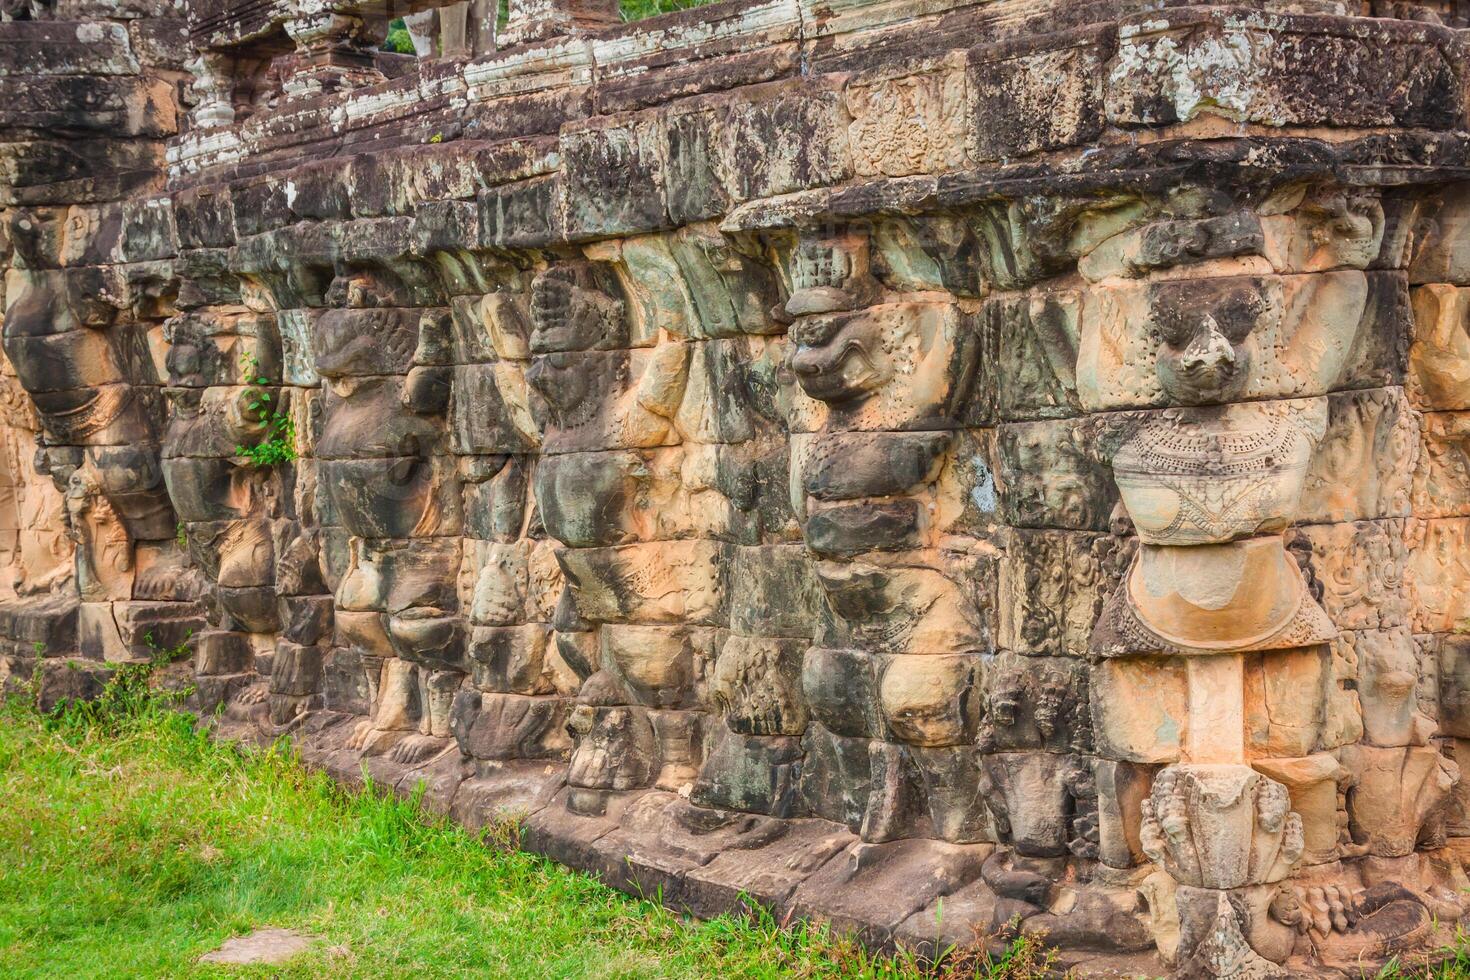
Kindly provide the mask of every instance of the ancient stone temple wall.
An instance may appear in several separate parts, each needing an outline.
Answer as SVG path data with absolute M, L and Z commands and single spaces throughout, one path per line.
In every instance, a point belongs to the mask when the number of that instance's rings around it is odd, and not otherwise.
M 187 29 L 182 9 L 163 3 L 41 2 L 0 5 L 0 260 L 4 266 L 3 417 L 0 421 L 0 519 L 11 568 L 0 577 L 0 630 L 6 655 L 0 673 L 36 684 L 45 703 L 97 690 L 107 662 L 146 658 L 205 625 L 198 600 L 202 585 L 176 541 L 176 522 L 159 466 L 159 440 L 167 418 L 161 391 L 167 345 L 163 322 L 173 314 L 181 282 L 170 255 L 157 254 L 142 243 L 166 206 L 146 197 L 164 187 L 164 142 L 187 126 L 179 99 L 189 83 Z
M 1467 139 L 1467 11 L 1454 3 L 1265 2 L 1196 6 L 1148 1 L 729 2 L 621 26 L 612 3 L 512 2 L 504 25 L 473 4 L 423 9 L 198 1 L 159 62 L 125 11 L 23 9 L 0 25 L 0 96 L 51 76 L 159 90 L 146 111 L 0 110 L 6 274 L 4 346 L 11 368 L 0 471 L 0 543 L 17 585 L 0 604 L 10 674 L 73 659 L 86 675 L 189 638 L 197 709 L 232 738 L 293 737 L 308 761 L 351 783 L 367 775 L 471 825 L 515 815 L 527 846 L 702 915 L 750 903 L 929 948 L 1018 921 L 1080 963 L 1219 977 L 1270 976 L 1435 947 L 1467 912 L 1470 794 L 1458 768 L 1470 736 L 1470 143 Z M 379 50 L 388 17 L 407 13 L 423 59 Z M 129 40 L 131 62 L 65 46 L 95 31 Z

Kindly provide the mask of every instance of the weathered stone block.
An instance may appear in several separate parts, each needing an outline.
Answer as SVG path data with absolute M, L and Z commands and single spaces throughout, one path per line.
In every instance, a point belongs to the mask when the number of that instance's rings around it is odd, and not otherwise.
M 537 178 L 492 188 L 480 194 L 478 198 L 480 211 L 480 240 L 483 245 L 508 248 L 541 246 L 560 241 L 565 236 L 566 216 L 565 193 L 562 178 L 558 175 Z
M 879 659 L 862 651 L 813 647 L 805 655 L 802 670 L 802 692 L 813 718 L 830 733 L 845 737 L 872 737 L 881 735 L 884 730 L 878 694 Z
M 1241 11 L 1221 10 L 1143 16 L 1121 27 L 1117 53 L 1109 72 L 1106 103 L 1109 121 L 1124 125 L 1186 122 L 1205 112 L 1236 120 L 1278 126 L 1297 125 L 1454 127 L 1464 114 L 1464 103 L 1457 86 L 1457 39 L 1439 27 L 1396 23 L 1370 40 L 1365 25 L 1355 19 L 1281 15 L 1262 22 Z
M 1465 516 L 1470 513 L 1470 496 L 1465 489 L 1470 479 L 1470 462 L 1466 456 L 1470 434 L 1470 416 L 1462 412 L 1431 412 L 1419 416 L 1421 439 L 1417 470 L 1414 477 L 1412 498 L 1414 515 L 1427 518 Z
M 1138 763 L 1170 763 L 1178 760 L 1181 746 L 1188 735 L 1189 706 L 1184 664 L 1176 658 L 1150 660 L 1105 659 L 1091 668 L 1089 684 L 1092 725 L 1097 752 L 1101 758 Z
M 966 115 L 966 77 L 956 56 L 949 64 L 937 63 L 932 71 L 909 73 L 872 72 L 849 81 L 845 91 L 846 107 L 852 118 L 847 134 L 855 174 L 860 177 L 884 176 L 897 177 L 921 173 L 935 173 L 959 168 L 964 162 L 968 129 Z
M 700 806 L 767 814 L 784 818 L 798 815 L 801 803 L 797 794 L 801 770 L 801 744 L 798 738 L 745 735 L 717 727 L 711 748 L 690 798 Z
M 128 75 L 136 73 L 140 67 L 133 53 L 126 24 L 97 20 L 86 22 L 10 20 L 0 30 L 0 37 L 5 43 L 6 55 L 0 62 L 0 78 L 27 75 Z
M 796 545 L 737 548 L 732 576 L 731 626 L 735 631 L 749 635 L 808 638 L 813 634 L 822 605 L 821 593 L 804 549 Z
M 566 704 L 564 699 L 545 697 L 526 697 L 513 694 L 487 694 L 462 690 L 454 698 L 450 724 L 461 753 L 468 757 L 483 760 L 554 758 L 565 757 L 571 746 L 564 731 Z
M 584 128 L 568 128 L 562 132 L 562 151 L 565 162 L 565 186 L 567 214 L 567 233 L 570 238 L 597 237 L 660 229 L 669 223 L 664 199 L 665 178 L 655 120 L 651 117 L 633 117 L 619 121 L 611 120 Z
M 104 136 L 149 137 L 156 138 L 170 136 L 178 132 L 178 112 L 173 100 L 174 90 L 165 80 L 157 79 L 80 75 L 31 76 L 24 86 L 8 90 L 14 97 L 0 112 L 0 125 L 22 129 L 49 130 L 90 130 Z
M 1082 421 L 1066 420 L 1003 424 L 998 427 L 995 442 L 995 483 L 1000 515 L 1007 525 L 1019 528 L 1050 528 L 1083 531 L 1106 531 L 1116 500 L 1108 469 L 1099 462 L 1088 440 L 1088 431 Z
M 968 153 L 977 162 L 1020 157 L 1090 141 L 1100 136 L 1104 123 L 1103 103 L 1105 72 L 1113 47 L 1112 31 L 1085 30 L 974 48 L 968 54 L 967 74 L 970 123 Z
M 557 554 L 581 615 L 592 622 L 624 622 L 648 624 L 720 625 L 725 612 L 726 580 L 729 558 L 728 547 L 709 540 L 644 542 L 615 548 L 564 549 Z
M 1408 522 L 1407 533 L 1410 547 L 1405 576 L 1414 633 L 1465 632 L 1470 626 L 1470 585 L 1466 585 L 1466 576 L 1470 574 L 1470 522 L 1460 518 Z
M 800 640 L 730 634 L 720 644 L 709 682 L 711 700 L 732 732 L 754 736 L 801 735 L 807 726 L 808 708 L 802 694 L 801 675 L 807 642 Z
M 1005 554 L 998 564 L 998 630 L 996 644 L 1001 648 L 1027 654 L 1084 654 L 1103 599 L 1113 589 L 1107 573 L 1117 542 L 1094 534 L 1018 529 L 1009 532 Z
M 1316 447 L 1305 479 L 1300 512 L 1303 522 L 1319 523 L 1344 522 L 1402 517 L 1410 515 L 1413 476 L 1421 454 L 1417 414 L 1409 406 L 1401 388 L 1384 388 L 1330 395 L 1326 430 Z
M 1409 374 L 1406 389 L 1412 404 L 1423 410 L 1461 410 L 1470 408 L 1470 290 L 1443 284 L 1416 287 L 1412 293 L 1415 329 L 1409 355 Z
M 1406 955 L 1462 912 L 1470 794 L 1454 785 L 1470 739 L 1462 635 L 1470 630 L 1466 365 L 1465 18 L 1450 5 L 1303 0 L 1244 7 L 1038 2 L 717 4 L 619 25 L 609 3 L 515 3 L 499 51 L 413 60 L 374 49 L 382 18 L 344 9 L 308 26 L 299 10 L 209 0 L 186 25 L 151 0 L 0 1 L 0 307 L 0 685 L 54 699 L 97 692 L 107 665 L 192 640 L 197 706 L 226 738 L 292 737 L 308 762 L 355 786 L 367 778 L 476 826 L 518 814 L 527 845 L 688 911 L 817 916 L 876 945 L 914 938 L 920 957 L 1007 929 L 1064 946 L 1063 966 L 1162 974 L 1261 975 L 1368 967 L 1379 952 Z M 416 14 L 452 27 L 464 9 Z
M 765 86 L 730 101 L 716 138 L 720 141 L 724 177 L 736 201 L 764 198 L 816 186 L 839 183 L 853 172 L 840 93 L 824 85 L 809 84 Z
M 726 184 L 719 137 L 720 117 L 716 107 L 696 103 L 696 108 L 674 107 L 661 115 L 662 135 L 667 151 L 668 212 L 671 222 L 678 225 L 722 216 L 728 211 L 734 199 L 731 188 Z

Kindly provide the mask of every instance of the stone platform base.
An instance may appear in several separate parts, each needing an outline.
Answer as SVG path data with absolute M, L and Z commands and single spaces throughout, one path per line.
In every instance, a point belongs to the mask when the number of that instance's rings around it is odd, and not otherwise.
M 650 790 L 607 794 L 593 802 L 575 799 L 576 790 L 565 785 L 565 766 L 544 760 L 479 763 L 463 759 L 452 739 L 430 758 L 407 765 L 348 746 L 360 717 L 318 710 L 291 734 L 306 765 L 324 771 L 347 787 L 362 788 L 368 780 L 407 798 L 422 787 L 422 805 L 474 831 L 505 820 L 519 823 L 521 847 L 598 876 L 605 884 L 697 917 L 749 913 L 758 904 L 782 924 L 802 919 L 829 924 L 834 932 L 851 934 L 878 951 L 901 945 L 929 958 L 948 947 L 986 940 L 1001 950 L 1007 925 L 1018 918 L 1022 932 L 1045 936 L 1060 948 L 1059 967 L 1087 976 L 1161 976 L 1169 971 L 1153 950 L 1141 911 L 1133 907 L 1132 891 L 1079 882 L 1052 888 L 1047 908 L 998 896 L 984 881 L 999 856 L 994 844 L 958 845 L 924 838 L 868 845 L 842 825 L 819 819 L 786 819 L 695 807 L 675 793 Z M 248 743 L 267 743 L 273 735 L 246 716 L 263 716 L 263 705 L 244 711 L 237 702 L 214 721 L 217 737 Z M 574 811 L 599 807 L 603 813 L 584 815 Z M 1134 945 L 1133 951 L 1118 951 L 1120 941 Z
M 78 646 L 78 600 L 73 597 L 37 597 L 0 599 L 0 691 L 31 700 L 43 710 L 51 711 L 67 700 L 89 700 L 101 692 L 108 670 L 103 664 L 81 657 Z
M 19 696 L 48 712 L 69 701 L 86 701 L 95 698 L 101 693 L 112 668 L 92 661 L 67 657 L 42 659 L 11 654 L 0 654 L 0 691 L 9 696 Z
M 677 794 L 650 790 L 581 797 L 565 783 L 564 765 L 542 761 L 473 762 L 462 757 L 452 739 L 420 761 L 405 764 L 349 746 L 360 717 L 316 710 L 290 733 L 307 766 L 322 770 L 347 787 L 362 788 L 368 781 L 406 797 L 420 791 L 423 806 L 474 831 L 507 820 L 519 824 L 521 847 L 597 876 L 606 884 L 697 917 L 748 913 L 760 905 L 782 924 L 804 919 L 826 924 L 880 951 L 901 946 L 930 958 L 950 947 L 985 941 L 998 952 L 1011 923 L 1058 948 L 1057 969 L 1081 977 L 1162 977 L 1171 972 L 1152 946 L 1144 903 L 1127 880 L 1041 882 L 1005 867 L 1006 850 L 991 844 L 961 845 L 922 839 L 866 844 L 844 826 L 819 819 L 786 819 L 696 807 Z M 279 736 L 264 723 L 265 706 L 233 703 L 213 722 L 217 737 L 259 745 Z M 1292 977 L 1358 977 L 1363 973 L 1292 964 Z

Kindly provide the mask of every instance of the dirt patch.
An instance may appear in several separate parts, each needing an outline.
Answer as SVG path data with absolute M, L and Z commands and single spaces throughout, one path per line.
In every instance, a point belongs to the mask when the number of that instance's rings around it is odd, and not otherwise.
M 225 942 L 220 948 L 201 957 L 200 963 L 240 965 L 253 964 L 275 964 L 282 963 L 307 950 L 318 940 L 314 937 L 286 929 L 269 928 L 257 930 L 247 935 L 233 938 Z

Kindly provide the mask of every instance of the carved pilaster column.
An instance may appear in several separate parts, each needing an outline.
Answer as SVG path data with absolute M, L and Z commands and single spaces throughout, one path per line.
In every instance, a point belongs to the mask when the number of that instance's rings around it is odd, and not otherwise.
M 191 87 L 197 100 L 193 113 L 194 125 L 201 130 L 231 126 L 235 121 L 235 111 L 232 103 L 233 81 L 230 74 L 229 59 L 224 55 L 206 51 L 199 54 L 188 66 L 194 77 Z
M 297 48 L 298 61 L 284 87 L 288 97 L 296 98 L 374 83 L 383 77 L 374 64 L 372 50 L 359 39 L 365 25 L 361 17 L 302 3 L 283 25 Z
M 404 15 L 404 24 L 413 45 L 415 55 L 419 58 L 429 58 L 435 56 L 440 27 L 440 12 L 437 8 Z
M 404 21 L 418 58 L 478 56 L 493 51 L 496 46 L 496 28 L 497 6 L 492 0 L 463 0 L 447 6 L 406 15 Z
M 1423 899 L 1386 882 L 1385 867 L 1407 880 L 1414 842 L 1436 840 L 1436 814 L 1455 775 L 1425 740 L 1415 716 L 1412 651 L 1394 645 L 1393 637 L 1341 638 L 1287 542 L 1295 524 L 1321 512 L 1322 459 L 1342 439 L 1332 399 L 1366 317 L 1368 284 L 1362 269 L 1377 252 L 1384 221 L 1377 201 L 1323 189 L 1305 194 L 1288 214 L 1241 210 L 1197 220 L 1155 224 L 1121 236 L 1084 263 L 1096 295 L 1079 347 L 1078 393 L 1095 415 L 1090 446 L 1113 474 L 1138 547 L 1122 582 L 1105 604 L 1089 643 L 1106 684 L 1133 673 L 1150 677 L 1148 708 L 1171 720 L 1149 737 L 1133 738 L 1113 700 L 1098 705 L 1099 741 L 1121 761 L 1164 762 L 1141 813 L 1141 847 L 1157 867 L 1148 888 L 1160 950 L 1175 957 L 1182 976 L 1239 977 L 1286 975 L 1279 965 L 1307 942 L 1326 959 L 1414 935 L 1428 919 Z M 1367 744 L 1348 747 L 1328 720 L 1336 668 L 1331 649 L 1354 643 Z
M 1125 658 L 1160 672 L 1172 670 L 1183 731 L 1172 754 L 1177 761 L 1158 773 L 1142 809 L 1141 846 L 1158 868 L 1153 881 L 1155 919 L 1178 921 L 1177 961 L 1189 976 L 1254 977 L 1285 975 L 1277 965 L 1290 955 L 1295 935 L 1266 909 L 1303 854 L 1303 826 L 1287 788 L 1252 768 L 1251 759 L 1276 749 L 1269 731 L 1270 704 L 1254 687 L 1319 677 L 1334 626 L 1307 591 L 1300 569 L 1285 547 L 1283 533 L 1297 515 L 1309 461 L 1326 428 L 1326 398 L 1245 401 L 1283 353 L 1271 338 L 1284 318 L 1282 301 L 1267 283 L 1222 274 L 1203 262 L 1187 277 L 1136 285 L 1103 275 L 1102 290 L 1113 299 L 1109 322 L 1084 342 L 1080 381 L 1098 408 L 1115 385 L 1127 401 L 1146 385 L 1159 407 L 1100 416 L 1093 448 L 1112 471 L 1139 545 L 1121 585 L 1106 603 L 1092 636 L 1092 651 L 1105 658 Z M 1112 346 L 1135 338 L 1150 363 L 1140 375 L 1137 362 Z M 1303 700 L 1312 701 L 1313 689 L 1304 682 Z M 1310 740 L 1295 755 L 1315 748 Z

